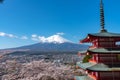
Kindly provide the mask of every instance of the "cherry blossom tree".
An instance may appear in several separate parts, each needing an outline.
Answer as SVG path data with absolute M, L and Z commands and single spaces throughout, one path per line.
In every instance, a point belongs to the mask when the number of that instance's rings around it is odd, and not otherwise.
M 33 61 L 29 63 L 24 63 L 22 64 L 15 61 L 7 61 L 4 65 L 4 67 L 3 67 L 5 71 L 6 71 L 4 75 L 3 75 L 1 80 L 72 80 L 74 76 L 73 73 L 73 68 L 72 70 L 71 66 L 62 65 L 58 66 L 57 67 L 54 63 L 50 62 L 46 62 L 43 60 L 39 60 L 41 61 Z

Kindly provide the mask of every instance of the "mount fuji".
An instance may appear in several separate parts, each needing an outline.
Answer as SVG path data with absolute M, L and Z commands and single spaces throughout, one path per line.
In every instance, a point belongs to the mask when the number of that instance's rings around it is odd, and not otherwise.
M 10 49 L 18 52 L 19 51 L 26 51 L 27 49 L 27 54 L 29 52 L 30 54 L 30 52 L 34 53 L 35 52 L 40 53 L 45 52 L 49 53 L 50 52 L 51 53 L 52 52 L 56 53 L 55 52 L 59 53 L 60 51 L 60 53 L 63 52 L 76 52 L 84 50 L 85 50 L 89 47 L 86 45 L 84 45 L 71 42 L 71 41 L 64 38 L 59 35 L 55 35 L 51 36 L 47 38 L 43 37 L 39 37 L 39 41 L 41 42 L 35 44 L 24 46 Z

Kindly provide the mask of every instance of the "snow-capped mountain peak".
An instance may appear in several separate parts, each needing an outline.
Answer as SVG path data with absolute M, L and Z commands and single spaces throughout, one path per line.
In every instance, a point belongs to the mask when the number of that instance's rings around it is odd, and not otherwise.
M 45 38 L 47 37 L 41 36 L 39 36 L 39 38 L 40 42 L 45 43 L 59 43 L 70 42 L 72 42 L 68 40 L 59 35 L 57 35 L 57 34 L 52 36 Z

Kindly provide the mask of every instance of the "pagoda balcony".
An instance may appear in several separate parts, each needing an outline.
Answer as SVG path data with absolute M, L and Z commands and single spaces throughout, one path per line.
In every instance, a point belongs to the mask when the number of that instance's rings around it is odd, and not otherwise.
M 114 64 L 112 63 L 116 64 L 120 64 L 120 60 L 115 59 L 111 60 L 110 59 L 102 60 L 104 59 L 98 60 L 98 61 L 93 59 L 89 59 L 89 62 L 94 63 L 101 63 L 110 64 Z
M 119 64 L 120 66 L 120 62 L 117 62 L 113 61 L 115 62 L 108 61 L 104 61 L 102 62 L 103 61 L 97 63 L 99 63 L 109 64 L 114 65 L 118 65 L 120 68 Z
M 108 46 L 92 46 L 88 47 L 91 49 L 100 48 L 120 48 L 120 46 L 110 46 L 112 47 Z
M 116 57 L 100 57 L 98 60 L 98 62 L 104 63 L 106 62 L 110 63 L 108 62 L 119 63 L 120 63 L 120 60 Z M 113 56 L 114 56 L 114 55 L 113 54 Z
M 94 44 L 89 47 L 90 48 L 92 49 L 97 48 L 120 48 L 120 45 L 112 44 L 113 45 L 109 44 L 107 45 L 101 44 L 103 45 L 98 44 L 100 45 L 94 45 Z

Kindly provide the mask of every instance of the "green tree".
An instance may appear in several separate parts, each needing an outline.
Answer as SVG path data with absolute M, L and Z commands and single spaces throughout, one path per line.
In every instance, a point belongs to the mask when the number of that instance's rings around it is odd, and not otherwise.
M 87 55 L 83 58 L 82 62 L 85 63 L 89 62 L 89 58 L 90 59 L 93 57 L 91 55 Z

